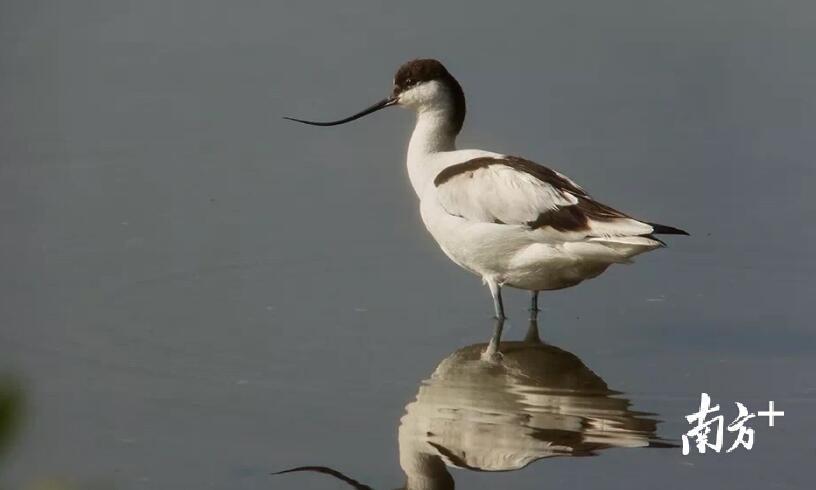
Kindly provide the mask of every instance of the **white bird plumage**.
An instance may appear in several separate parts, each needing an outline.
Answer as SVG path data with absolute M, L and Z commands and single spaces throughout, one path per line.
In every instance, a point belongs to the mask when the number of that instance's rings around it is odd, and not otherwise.
M 321 123 L 294 119 L 308 124 L 333 125 L 350 121 L 393 104 L 416 110 L 417 121 L 408 146 L 407 165 L 410 181 L 420 201 L 421 216 L 426 227 L 448 257 L 461 267 L 481 277 L 491 290 L 497 319 L 505 318 L 500 289 L 504 285 L 533 291 L 533 310 L 537 310 L 537 291 L 569 287 L 600 274 L 612 264 L 629 262 L 632 257 L 665 245 L 654 234 L 688 234 L 679 229 L 638 220 L 596 201 L 583 189 L 563 174 L 522 158 L 476 149 L 457 150 L 455 142 L 465 117 L 465 99 L 460 85 L 439 61 L 424 59 L 404 63 L 397 72 L 391 96 L 360 113 L 340 121 Z M 490 349 L 494 354 L 499 341 L 495 336 Z

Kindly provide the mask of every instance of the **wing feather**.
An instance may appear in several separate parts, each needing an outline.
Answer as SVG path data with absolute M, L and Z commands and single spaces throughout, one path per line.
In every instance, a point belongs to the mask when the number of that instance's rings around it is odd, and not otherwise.
M 437 197 L 442 207 L 450 214 L 461 217 L 470 221 L 524 226 L 534 230 L 540 229 L 569 235 L 571 239 L 612 236 L 635 236 L 653 233 L 653 227 L 592 199 L 584 190 L 565 176 L 546 167 L 524 159 L 509 156 L 500 158 L 492 157 L 480 157 L 446 168 L 436 177 Z

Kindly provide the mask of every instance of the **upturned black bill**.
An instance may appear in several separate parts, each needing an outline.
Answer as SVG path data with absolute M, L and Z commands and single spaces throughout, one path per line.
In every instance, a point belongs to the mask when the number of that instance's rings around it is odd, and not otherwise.
M 397 97 L 389 97 L 382 100 L 358 113 L 340 120 L 325 122 L 311 121 L 288 117 L 284 117 L 284 119 L 316 126 L 331 126 L 338 125 L 350 122 L 377 111 L 388 107 L 397 103 Z

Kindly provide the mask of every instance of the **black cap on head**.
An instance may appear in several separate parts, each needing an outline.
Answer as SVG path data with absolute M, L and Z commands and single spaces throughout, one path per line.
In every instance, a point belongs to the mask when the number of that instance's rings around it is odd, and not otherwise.
M 435 80 L 444 80 L 452 77 L 443 65 L 438 61 L 434 59 L 417 59 L 404 63 L 397 71 L 394 78 L 395 87 L 401 91 L 409 88 L 419 83 Z
M 443 84 L 449 91 L 453 99 L 453 129 L 457 134 L 461 129 L 465 119 L 466 107 L 464 93 L 459 83 L 448 71 L 442 63 L 435 59 L 415 59 L 400 66 L 395 75 L 393 96 L 397 96 L 402 92 L 409 89 L 418 84 L 431 81 L 437 81 Z

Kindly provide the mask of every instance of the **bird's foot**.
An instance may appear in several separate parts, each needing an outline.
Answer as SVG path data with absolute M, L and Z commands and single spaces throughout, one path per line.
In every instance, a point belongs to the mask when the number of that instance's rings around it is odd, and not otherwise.
M 493 363 L 494 364 L 498 364 L 502 362 L 504 358 L 503 354 L 497 350 L 492 350 L 488 348 L 481 354 L 481 360 L 485 362 Z
M 481 360 L 488 362 L 495 363 L 500 363 L 503 359 L 503 354 L 499 351 L 499 347 L 498 342 L 491 341 L 484 350 L 481 355 Z

